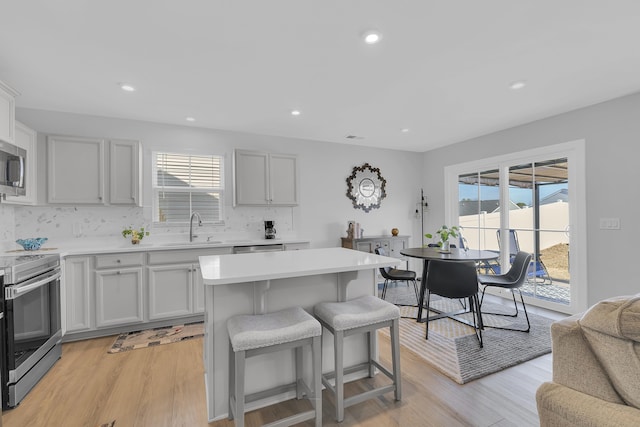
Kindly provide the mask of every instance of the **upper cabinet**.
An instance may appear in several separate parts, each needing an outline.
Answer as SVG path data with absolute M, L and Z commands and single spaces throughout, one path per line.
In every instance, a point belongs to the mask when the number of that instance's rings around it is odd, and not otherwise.
M 235 150 L 234 155 L 234 205 L 273 206 L 294 206 L 298 204 L 298 186 L 297 155 L 275 154 L 257 151 Z
M 58 204 L 100 204 L 139 205 L 141 184 L 140 165 L 140 145 L 139 141 L 109 140 L 93 138 L 58 136 L 49 136 L 47 149 L 48 167 L 48 203 Z
M 37 133 L 22 123 L 15 121 L 15 144 L 26 151 L 25 178 L 25 196 L 12 196 L 7 194 L 6 202 L 15 204 L 34 205 L 37 203 L 36 193 L 37 183 Z
M 14 143 L 15 141 L 15 98 L 18 93 L 1 81 L 0 81 L 0 140 L 7 142 Z
M 109 142 L 110 148 L 110 204 L 132 205 L 141 205 L 140 194 L 141 185 L 140 174 L 141 167 L 140 144 L 136 141 L 113 140 Z

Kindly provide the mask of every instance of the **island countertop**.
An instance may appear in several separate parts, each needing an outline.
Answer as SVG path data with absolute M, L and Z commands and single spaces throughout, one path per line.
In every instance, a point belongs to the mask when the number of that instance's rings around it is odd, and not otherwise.
M 297 277 L 362 270 L 395 266 L 403 262 L 399 259 L 382 256 L 349 249 L 335 247 L 331 248 L 307 249 L 288 251 L 203 256 L 199 257 L 200 264 L 204 285 L 219 285 Z

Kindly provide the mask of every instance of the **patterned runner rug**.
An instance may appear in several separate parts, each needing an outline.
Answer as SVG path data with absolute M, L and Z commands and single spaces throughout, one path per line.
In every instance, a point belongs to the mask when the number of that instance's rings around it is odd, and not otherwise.
M 529 313 L 531 331 L 527 333 L 494 329 L 487 326 L 496 326 L 526 328 L 526 321 L 521 306 L 517 318 L 483 314 L 484 323 L 483 340 L 484 347 L 480 348 L 472 327 L 447 318 L 429 322 L 429 339 L 425 340 L 425 324 L 416 322 L 417 307 L 409 306 L 401 306 L 400 337 L 401 346 L 411 351 L 460 385 L 551 352 L 550 324 L 554 321 L 538 315 Z M 415 304 L 415 294 L 410 302 L 411 294 L 399 295 L 406 292 L 400 284 L 397 289 L 387 289 L 386 300 L 395 303 L 408 303 Z M 458 300 L 440 299 L 434 301 L 432 296 L 432 308 L 448 312 L 462 308 Z M 483 306 L 483 313 L 488 312 L 504 313 L 513 311 L 513 305 L 492 304 L 485 302 Z M 459 316 L 472 322 L 471 313 Z M 379 333 L 388 336 L 388 329 L 382 329 Z
M 172 326 L 132 332 L 119 335 L 109 351 L 109 353 L 115 353 L 165 344 L 172 343 L 204 336 L 204 330 L 203 321 L 189 324 Z

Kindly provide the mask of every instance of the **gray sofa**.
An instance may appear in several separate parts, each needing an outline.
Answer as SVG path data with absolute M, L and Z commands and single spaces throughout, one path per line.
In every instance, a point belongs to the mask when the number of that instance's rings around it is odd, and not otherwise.
M 542 384 L 537 391 L 536 397 L 541 427 L 562 426 L 640 426 L 640 294 L 632 296 L 618 297 L 599 302 L 582 315 L 575 315 L 554 323 L 551 328 L 553 353 L 553 381 Z

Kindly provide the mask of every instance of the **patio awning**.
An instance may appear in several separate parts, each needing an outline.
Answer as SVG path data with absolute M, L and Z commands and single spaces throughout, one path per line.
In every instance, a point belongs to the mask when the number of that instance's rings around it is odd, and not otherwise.
M 511 167 L 509 173 L 509 185 L 521 188 L 532 188 L 535 186 L 564 183 L 568 182 L 568 163 L 567 158 L 521 165 Z M 459 176 L 459 182 L 466 184 L 478 184 L 490 186 L 499 186 L 499 170 L 491 170 L 478 173 Z

